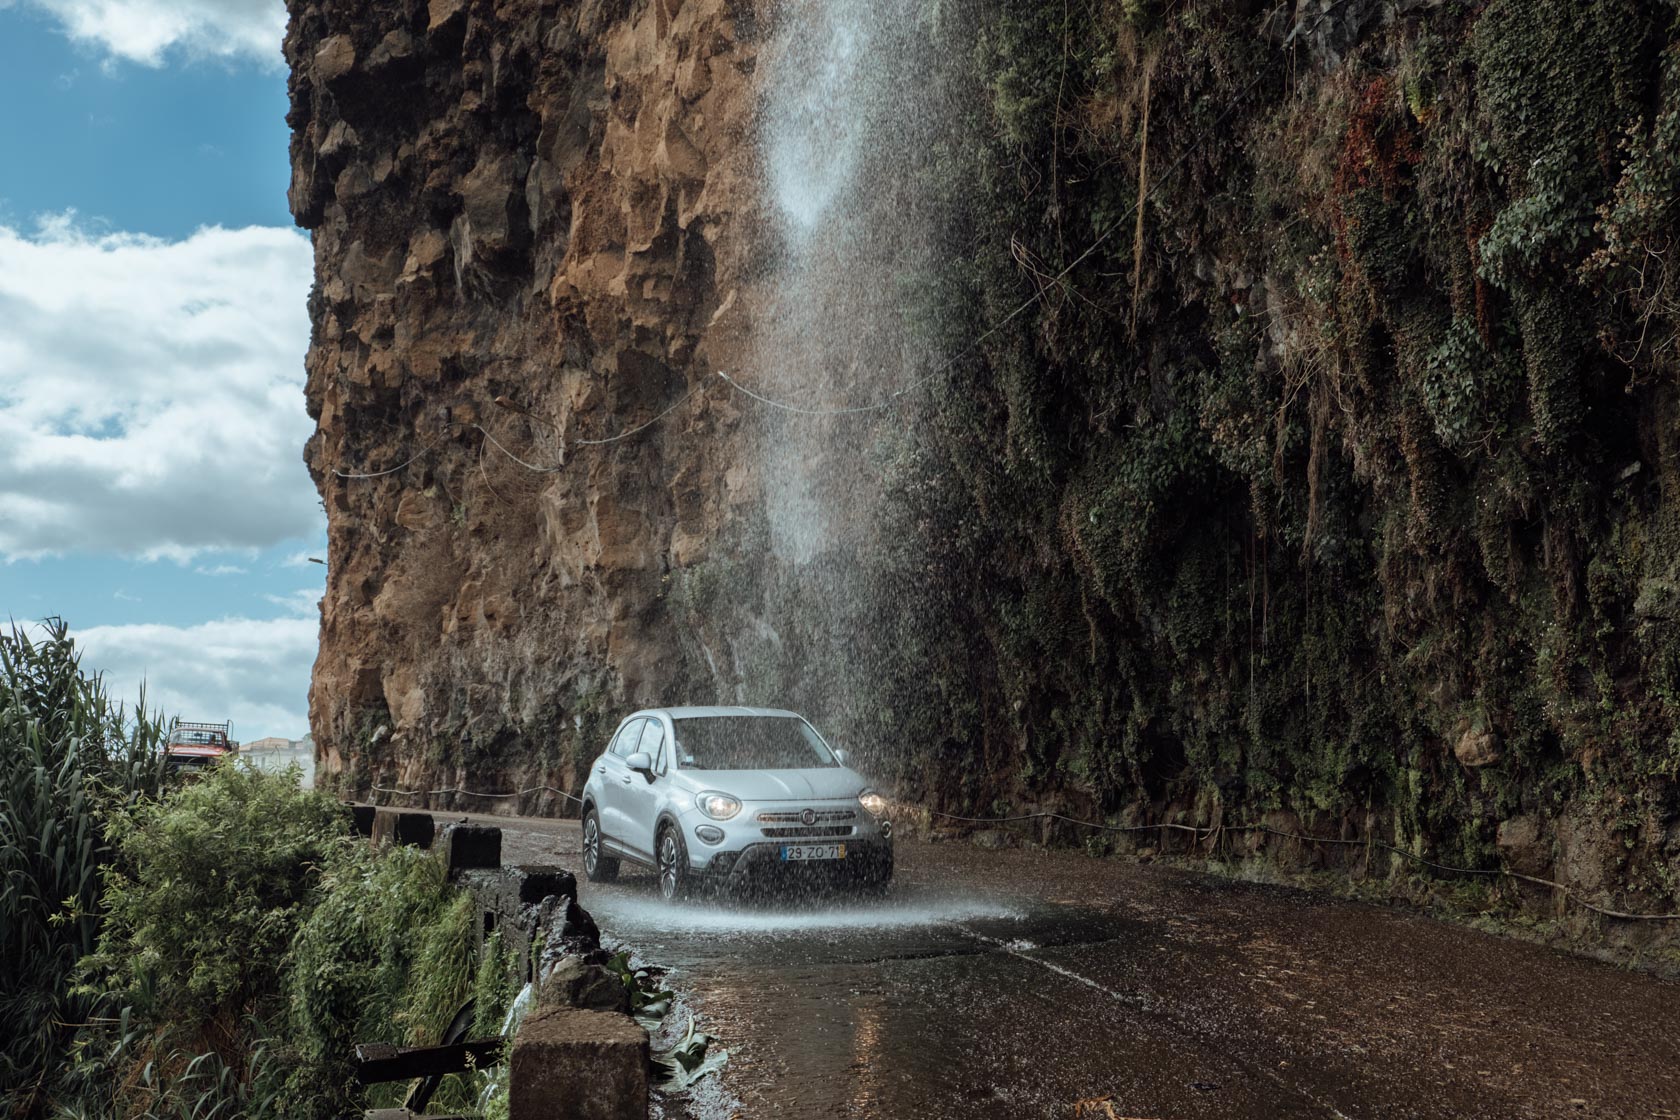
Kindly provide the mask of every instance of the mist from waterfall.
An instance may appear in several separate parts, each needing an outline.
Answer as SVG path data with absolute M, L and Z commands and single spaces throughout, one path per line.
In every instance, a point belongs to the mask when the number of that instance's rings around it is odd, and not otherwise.
M 867 68 L 877 38 L 880 0 L 838 0 L 832 3 L 802 3 L 788 15 L 767 100 L 763 155 L 770 194 L 789 237 L 802 241 L 814 233 L 847 187 L 869 124 L 873 76 Z
M 915 265 L 920 231 L 882 222 L 878 191 L 904 190 L 910 152 L 899 150 L 914 130 L 907 127 L 909 63 L 921 56 L 915 5 L 904 0 L 787 0 L 769 55 L 760 152 L 779 245 L 756 338 L 755 363 L 758 380 L 776 397 L 814 410 L 842 408 L 888 390 L 910 375 L 892 292 L 894 277 Z M 778 559 L 802 565 L 860 532 L 869 480 L 857 478 L 857 438 L 870 420 L 785 413 L 769 426 L 764 446 L 772 547 Z
M 772 253 L 760 285 L 750 377 L 757 390 L 781 402 L 820 412 L 883 400 L 924 373 L 940 357 L 906 318 L 907 294 L 929 275 L 942 231 L 926 162 L 950 122 L 936 77 L 946 62 L 937 48 L 931 5 L 913 0 L 783 0 L 763 54 L 759 152 Z M 895 411 L 814 415 L 757 406 L 768 543 L 758 587 L 771 627 L 779 631 L 773 671 L 742 674 L 741 698 L 803 704 L 820 724 L 846 724 L 867 690 L 872 665 L 868 618 L 891 589 L 878 586 L 874 572 L 884 492 L 880 466 L 882 442 L 915 438 Z

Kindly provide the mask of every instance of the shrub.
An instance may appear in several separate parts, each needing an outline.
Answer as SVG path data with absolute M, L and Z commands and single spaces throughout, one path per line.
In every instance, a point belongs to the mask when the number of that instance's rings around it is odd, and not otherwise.
M 161 801 L 140 803 L 114 816 L 111 831 L 117 858 L 105 874 L 106 921 L 96 950 L 83 968 L 108 994 L 133 1007 L 142 1019 L 199 1034 L 212 1044 L 235 1037 L 247 1016 L 264 1011 L 263 1001 L 277 991 L 293 936 L 319 897 L 323 863 L 350 845 L 343 807 L 322 794 L 297 788 L 296 774 L 266 774 L 244 765 L 223 764 Z
M 341 806 L 323 794 L 297 789 L 295 774 L 266 774 L 238 764 L 222 764 L 190 786 L 118 814 L 111 825 L 117 858 L 105 878 L 108 915 L 95 952 L 82 963 L 85 986 L 104 997 L 117 1024 L 85 1032 L 69 1098 L 71 1111 L 109 1117 L 337 1117 L 362 1106 L 398 1105 L 407 1085 L 358 1087 L 349 1057 L 356 1042 L 434 1043 L 475 991 L 503 991 L 477 962 L 476 912 L 470 895 L 450 887 L 439 855 L 404 847 L 378 851 L 349 837 Z M 450 1078 L 435 1100 L 445 1110 L 471 1103 L 479 1078 Z M 504 953 L 484 967 L 508 967 Z

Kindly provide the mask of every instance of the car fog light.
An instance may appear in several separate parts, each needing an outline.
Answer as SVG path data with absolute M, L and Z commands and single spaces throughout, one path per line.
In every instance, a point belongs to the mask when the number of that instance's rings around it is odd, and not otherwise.
M 714 844 L 721 842 L 725 835 L 722 830 L 714 826 L 704 825 L 696 827 L 696 835 L 704 842 Z
M 892 825 L 890 820 L 884 820 L 880 822 L 879 830 L 883 838 L 887 839 L 891 839 L 892 835 Z
M 696 800 L 698 808 L 706 815 L 715 820 L 729 820 L 741 811 L 741 803 L 738 799 L 726 794 L 714 791 L 706 791 L 698 794 Z
M 885 815 L 888 807 L 888 802 L 886 798 L 877 792 L 867 790 L 859 795 L 859 800 L 865 810 L 875 817 L 879 818 Z

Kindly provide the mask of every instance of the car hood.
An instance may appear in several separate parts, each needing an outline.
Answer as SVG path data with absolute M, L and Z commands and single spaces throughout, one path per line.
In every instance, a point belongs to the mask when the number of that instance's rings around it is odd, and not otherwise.
M 805 769 L 742 771 L 732 770 L 718 771 L 684 770 L 682 776 L 697 789 L 709 789 L 730 794 L 746 802 L 799 800 L 836 800 L 853 798 L 866 787 L 866 782 L 854 771 L 844 766 Z

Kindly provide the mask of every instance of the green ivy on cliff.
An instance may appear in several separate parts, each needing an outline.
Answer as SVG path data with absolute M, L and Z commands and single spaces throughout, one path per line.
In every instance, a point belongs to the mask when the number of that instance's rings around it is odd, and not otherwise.
M 1675 820 L 1680 650 L 1680 494 L 1674 446 L 1679 303 L 1671 277 L 1680 111 L 1674 7 L 1623 0 L 1451 2 L 1385 22 L 1378 5 L 1340 5 L 1294 42 L 1268 6 L 1010 2 L 976 6 L 975 31 L 949 32 L 978 95 L 966 199 L 939 290 L 962 292 L 971 337 L 1030 297 L 1032 308 L 963 353 L 916 420 L 918 439 L 880 456 L 893 519 L 874 581 L 893 590 L 871 622 L 880 710 L 851 714 L 850 736 L 877 743 L 908 788 L 946 805 L 1057 804 L 1088 811 L 1291 812 L 1327 827 L 1374 825 L 1413 849 L 1486 866 L 1500 820 L 1576 808 L 1612 837 Z M 1622 868 L 1630 888 L 1673 892 L 1656 858 Z M 1054 283 L 1021 268 L 1021 245 L 1052 275 L 1094 244 L 1098 248 Z M 1312 47 L 1318 30 L 1351 44 L 1334 60 Z M 1141 242 L 1132 239 L 1140 187 L 1145 194 Z

